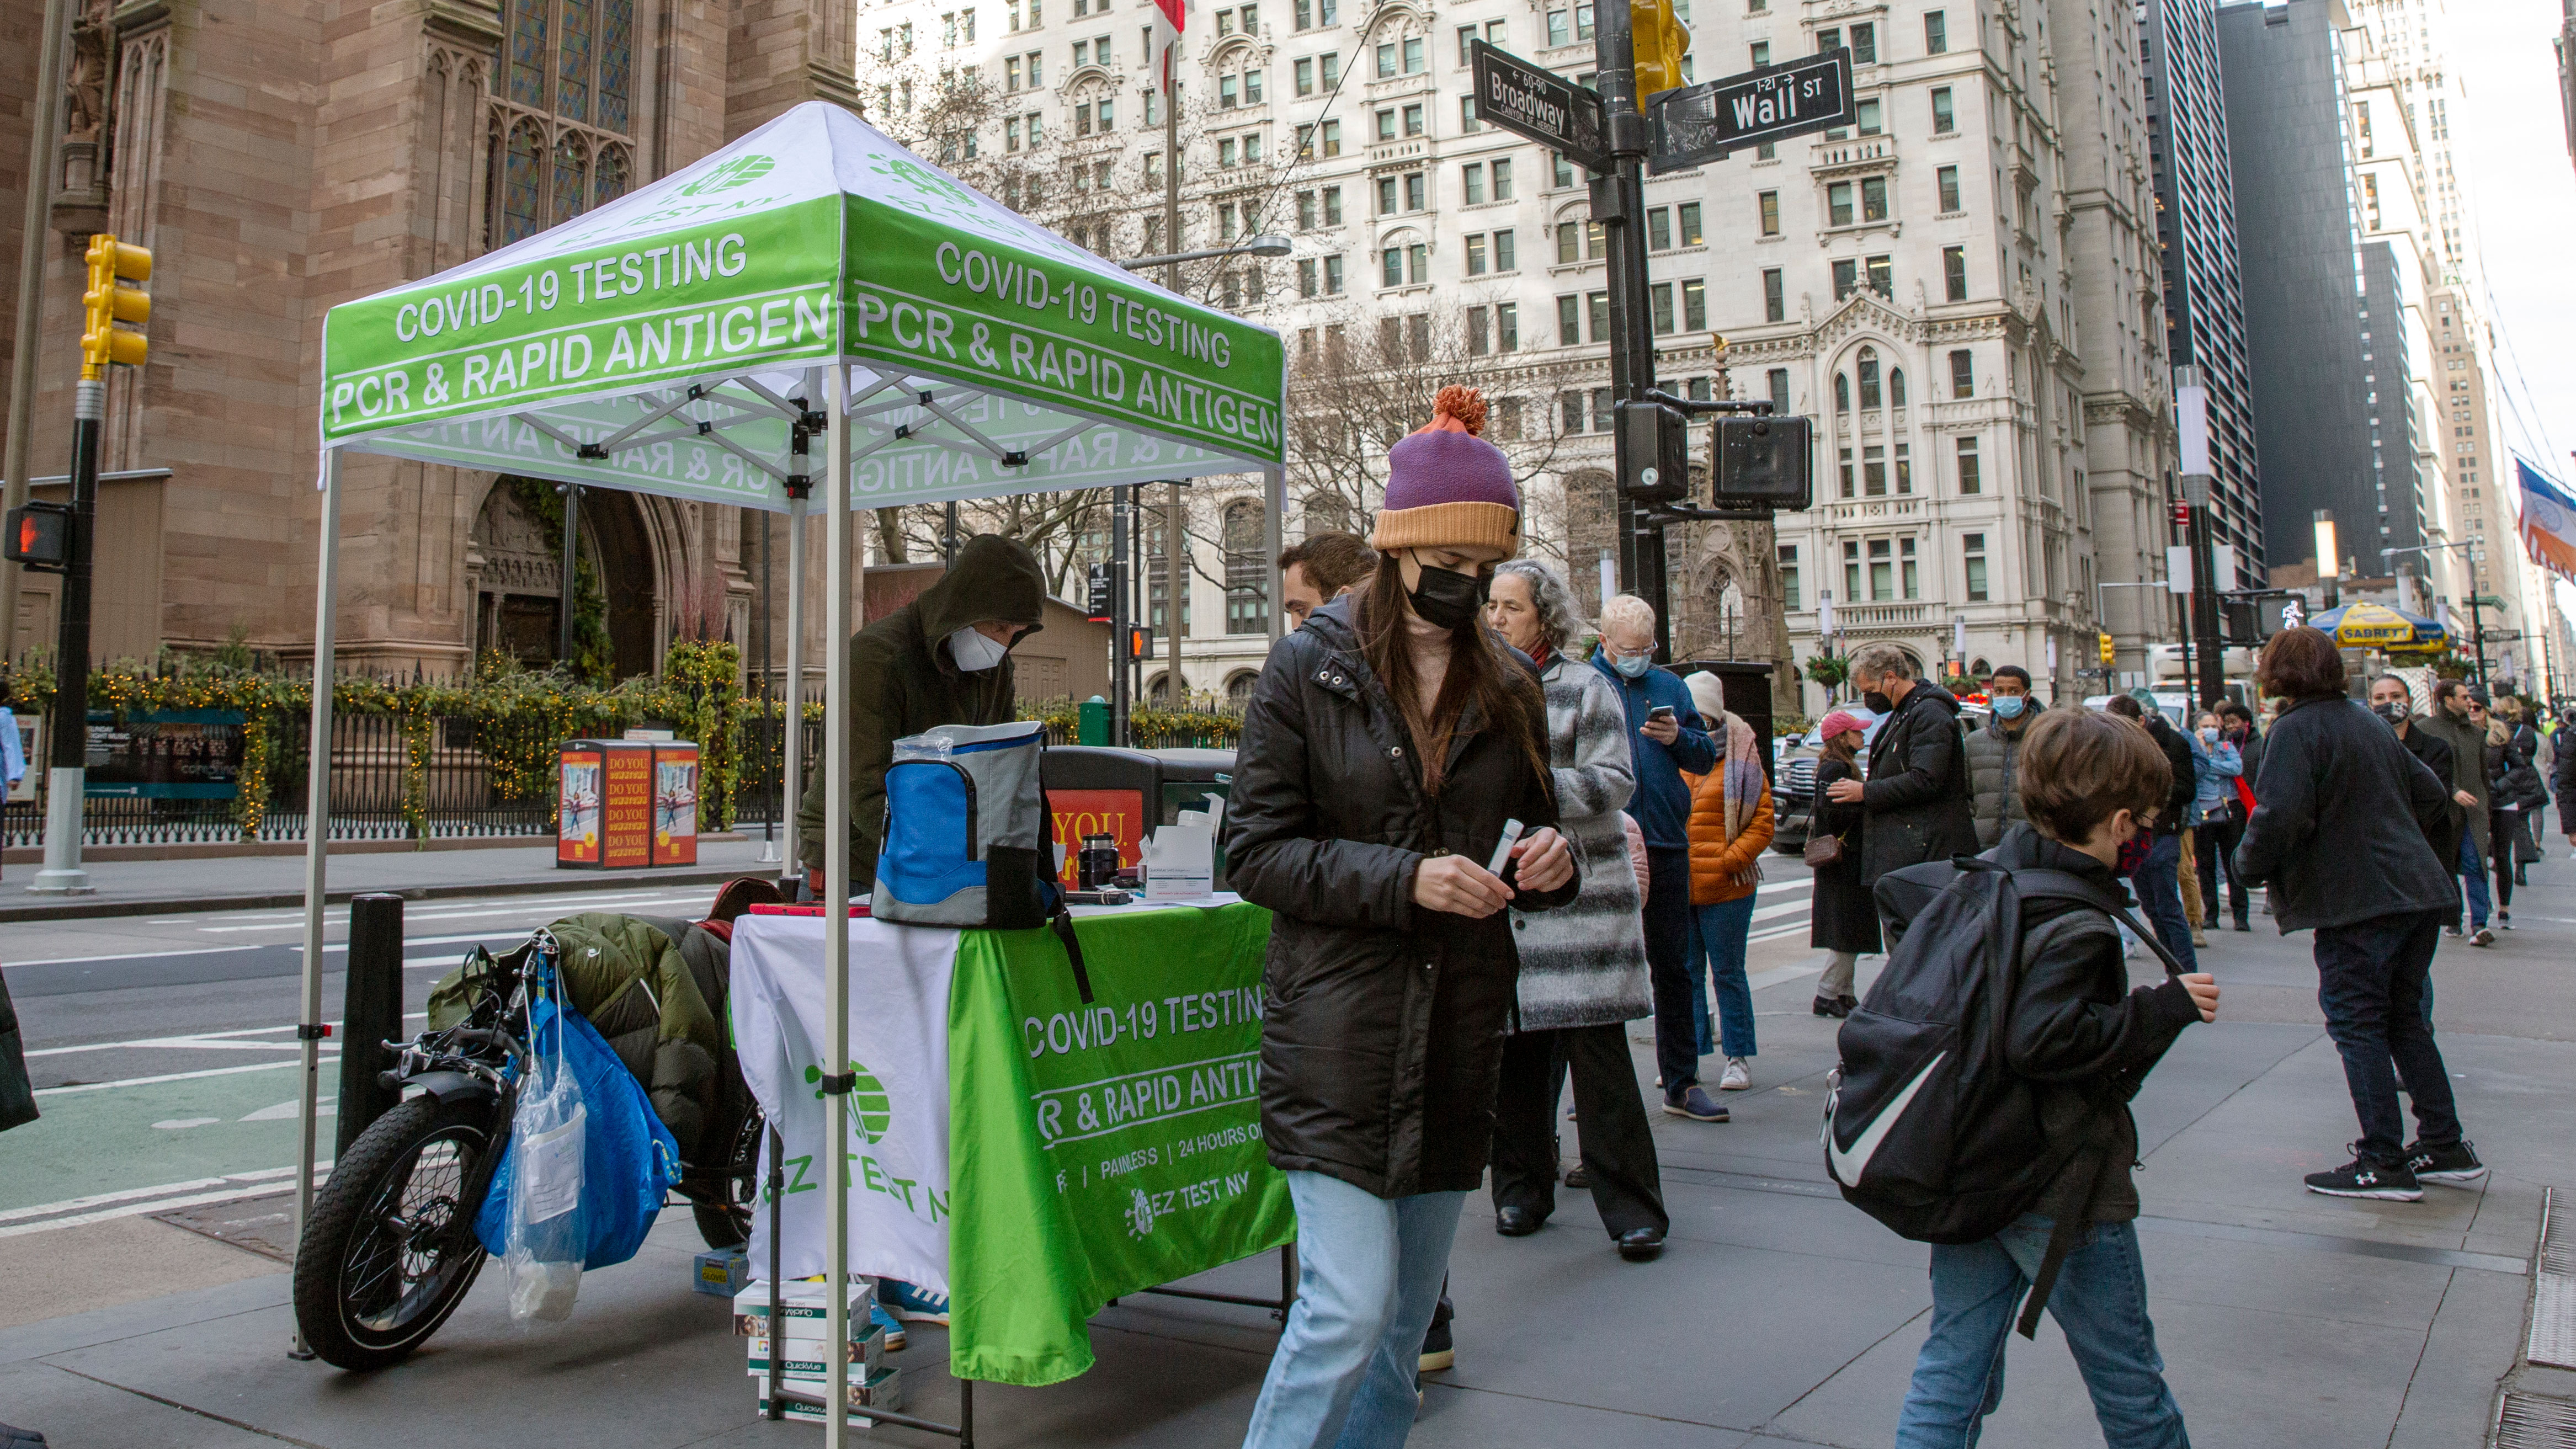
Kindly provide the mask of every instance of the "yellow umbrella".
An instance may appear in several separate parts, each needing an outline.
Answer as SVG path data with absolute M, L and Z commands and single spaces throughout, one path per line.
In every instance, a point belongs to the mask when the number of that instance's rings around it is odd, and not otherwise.
M 2314 621 L 2315 625 L 2329 633 L 2340 647 L 2403 647 L 2415 639 L 2417 630 L 2414 622 L 2394 609 L 2368 602 L 2355 602 L 2335 612 L 2341 617 L 2330 619 L 2322 614 Z

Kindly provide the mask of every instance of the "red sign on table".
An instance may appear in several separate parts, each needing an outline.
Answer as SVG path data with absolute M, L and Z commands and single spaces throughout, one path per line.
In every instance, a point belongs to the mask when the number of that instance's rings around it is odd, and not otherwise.
M 1108 834 L 1116 841 L 1122 870 L 1141 865 L 1141 840 L 1145 830 L 1143 795 L 1141 791 L 1116 789 L 1047 790 L 1055 842 L 1064 848 L 1065 856 L 1059 880 L 1066 889 L 1078 888 L 1078 857 L 1085 835 Z

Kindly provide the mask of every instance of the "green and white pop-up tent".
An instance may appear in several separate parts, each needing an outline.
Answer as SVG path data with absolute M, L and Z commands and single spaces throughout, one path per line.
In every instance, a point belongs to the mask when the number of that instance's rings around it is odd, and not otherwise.
M 321 408 L 323 516 L 312 739 L 330 739 L 341 455 L 352 450 L 789 513 L 796 546 L 809 488 L 819 485 L 828 526 L 827 638 L 850 634 L 853 509 L 1261 471 L 1267 479 L 1272 558 L 1283 507 L 1283 350 L 1277 334 L 1153 286 L 988 200 L 839 108 L 809 102 L 680 172 L 578 218 L 424 281 L 333 308 L 325 321 Z M 847 650 L 827 647 L 827 1014 L 836 1038 L 846 1035 Z M 313 1193 L 329 783 L 327 750 L 311 770 L 303 997 L 304 1074 L 298 1236 Z M 845 1277 L 846 1180 L 829 1173 L 833 1281 Z M 802 546 L 791 547 L 790 639 L 800 639 Z M 846 1114 L 830 1113 L 833 1158 L 843 1155 Z

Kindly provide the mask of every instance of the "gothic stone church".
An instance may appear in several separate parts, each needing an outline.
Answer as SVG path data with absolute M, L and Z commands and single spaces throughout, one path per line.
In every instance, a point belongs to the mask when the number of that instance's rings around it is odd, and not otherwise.
M 238 632 L 256 649 L 310 658 L 318 518 L 315 390 L 323 315 L 332 305 L 431 274 L 550 226 L 680 167 L 808 98 L 855 106 L 850 0 L 74 0 L 78 18 L 61 111 L 65 140 L 46 233 L 18 237 L 38 71 L 42 0 L 0 6 L 0 272 L 15 277 L 23 244 L 46 249 L 45 328 L 31 470 L 39 499 L 63 493 L 40 480 L 67 472 L 85 242 L 100 229 L 155 251 L 150 361 L 111 382 L 103 482 L 93 652 L 103 659 L 216 647 Z M 485 648 L 550 659 L 561 564 L 548 544 L 551 485 L 361 455 L 345 471 L 340 654 L 352 667 L 451 674 Z M 747 638 L 760 564 L 758 515 L 603 490 L 582 496 L 579 535 L 606 600 L 606 626 L 619 674 L 649 672 L 673 636 Z M 18 603 L 11 655 L 54 639 L 54 580 L 8 570 Z

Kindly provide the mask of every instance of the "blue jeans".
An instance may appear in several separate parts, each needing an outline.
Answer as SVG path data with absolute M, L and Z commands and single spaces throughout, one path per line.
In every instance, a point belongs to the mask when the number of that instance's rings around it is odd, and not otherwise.
M 2484 928 L 2488 923 L 2491 907 L 2490 892 L 2486 874 L 2486 867 L 2479 857 L 2475 842 L 2463 836 L 2455 869 L 2466 887 L 2471 932 Z
M 2179 961 L 2186 972 L 2198 971 L 2196 956 L 2180 893 L 2180 837 L 2176 835 L 2157 835 L 2146 859 L 2131 876 L 2142 908 L 2167 951 Z
M 1286 1174 L 1298 1217 L 1299 1288 L 1247 1430 L 1245 1449 L 1393 1449 L 1404 1444 L 1416 1414 L 1415 1386 L 1421 1345 L 1438 1303 L 1465 1192 L 1436 1192 L 1389 1200 L 1320 1173 L 1292 1170 Z
M 1934 1316 L 1899 1417 L 1896 1449 L 1969 1449 L 1978 1442 L 1984 1418 L 2000 1405 L 2012 1321 L 2045 1253 L 2052 1220 L 2026 1213 L 1994 1238 L 1962 1246 L 1934 1245 L 1930 1253 Z M 2178 1406 L 2165 1383 L 2146 1306 L 2142 1264 L 2133 1225 L 2128 1222 L 2093 1223 L 2064 1261 L 2048 1303 L 2085 1380 L 2107 1449 L 2188 1449 L 2188 1438 Z
M 1708 986 L 1713 981 L 1717 1003 L 1717 1023 L 1726 1056 L 1751 1058 L 1757 1054 L 1754 1013 L 1747 973 L 1747 938 L 1758 895 L 1749 894 L 1740 900 L 1694 908 L 1688 956 L 1698 1053 L 1705 1057 L 1713 1052 Z
M 2340 1056 L 2362 1135 L 2354 1147 L 2358 1158 L 2374 1163 L 2391 1164 L 2403 1156 L 2404 1128 L 2396 1090 L 2402 1080 L 2412 1105 L 2420 1143 L 2440 1148 L 2456 1144 L 2462 1136 L 2449 1076 L 2429 1023 L 2430 972 L 2444 913 L 2436 911 L 2402 913 L 2316 930 L 2313 951 L 2319 974 L 2319 1004 Z

